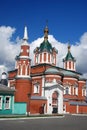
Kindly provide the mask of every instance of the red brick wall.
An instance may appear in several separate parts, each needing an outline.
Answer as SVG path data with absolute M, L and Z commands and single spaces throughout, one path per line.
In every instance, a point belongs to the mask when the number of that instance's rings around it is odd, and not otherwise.
M 29 50 L 29 46 L 27 45 L 23 45 L 22 44 L 21 49 L 23 49 L 23 52 L 20 53 L 20 56 L 29 56 L 29 52 L 25 51 L 28 50 Z
M 78 95 L 80 100 L 84 100 L 85 98 L 86 97 L 82 96 L 82 87 L 87 83 L 80 81 L 79 82 Z
M 28 100 L 28 93 L 31 93 L 31 81 L 27 79 L 17 79 L 16 82 L 16 86 L 15 87 L 16 91 L 15 96 L 15 102 L 27 102 Z
M 87 113 L 87 106 L 79 106 L 79 113 Z
M 45 100 L 31 100 L 30 103 L 30 112 L 31 114 L 35 114 L 38 113 L 43 114 L 43 109 L 42 111 L 43 107 L 43 104 L 48 104 L 47 103 L 47 101 Z M 46 105 L 46 106 L 47 106 L 48 105 Z
M 70 105 L 70 113 L 77 113 L 76 110 L 76 105 Z

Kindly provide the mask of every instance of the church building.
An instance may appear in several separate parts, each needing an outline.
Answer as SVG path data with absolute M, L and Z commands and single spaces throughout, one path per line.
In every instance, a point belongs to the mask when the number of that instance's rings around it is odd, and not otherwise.
M 28 42 L 28 36 L 27 27 L 25 27 L 23 40 L 20 46 L 20 52 L 18 56 L 16 56 L 15 61 L 15 66 L 14 70 L 8 72 L 8 87 L 10 87 L 15 90 L 14 98 L 14 102 L 17 103 L 25 103 L 26 105 L 26 113 L 29 114 L 49 114 L 56 113 L 60 114 L 67 113 L 87 113 L 86 92 L 86 80 L 81 73 L 77 72 L 75 67 L 76 61 L 74 57 L 73 57 L 71 53 L 71 49 L 70 45 L 68 45 L 66 57 L 63 60 L 63 68 L 61 68 L 56 64 L 56 60 L 58 56 L 58 48 L 52 47 L 51 43 L 50 43 L 48 38 L 49 30 L 47 26 L 46 26 L 44 30 L 44 39 L 40 46 L 35 48 L 33 51 L 34 55 L 34 65 L 31 65 L 32 58 L 31 60 L 30 53 L 31 49 Z

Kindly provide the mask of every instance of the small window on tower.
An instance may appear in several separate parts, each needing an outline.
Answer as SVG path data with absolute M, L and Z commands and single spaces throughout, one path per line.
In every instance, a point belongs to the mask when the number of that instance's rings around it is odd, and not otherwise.
M 39 84 L 35 84 L 34 87 L 34 93 L 39 93 Z
M 82 96 L 86 96 L 86 89 L 84 87 L 82 90 Z
M 38 63 L 38 55 L 36 55 L 36 63 Z

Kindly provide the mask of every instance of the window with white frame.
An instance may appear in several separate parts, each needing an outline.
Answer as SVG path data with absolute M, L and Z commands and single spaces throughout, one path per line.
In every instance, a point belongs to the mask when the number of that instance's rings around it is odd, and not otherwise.
M 71 87 L 67 86 L 65 86 L 64 89 L 64 94 L 71 94 Z
M 73 87 L 73 95 L 78 95 L 78 87 L 74 86 Z
M 0 95 L 0 109 L 2 109 L 2 97 Z
M 78 84 L 76 82 L 73 86 L 73 95 L 78 95 Z
M 82 96 L 86 96 L 86 89 L 84 87 L 82 90 Z
M 34 93 L 39 93 L 39 84 L 35 84 L 34 87 Z
M 10 109 L 10 96 L 7 96 L 5 99 L 5 109 Z
M 66 87 L 65 90 L 65 94 L 69 94 L 69 87 Z

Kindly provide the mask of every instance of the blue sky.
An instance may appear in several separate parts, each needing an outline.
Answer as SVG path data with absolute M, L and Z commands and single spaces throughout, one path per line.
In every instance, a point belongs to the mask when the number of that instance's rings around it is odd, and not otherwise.
M 57 62 L 57 66 L 62 67 L 63 67 L 63 64 L 62 59 L 66 56 L 67 52 L 67 47 L 68 41 L 70 41 L 71 47 L 71 51 L 72 55 L 76 58 L 76 71 L 80 72 L 87 76 L 87 60 L 85 59 L 87 56 L 87 0 L 0 0 L 0 67 L 1 65 L 0 71 L 3 66 L 3 65 L 7 67 L 7 70 L 11 70 L 14 69 L 15 63 L 15 56 L 19 54 L 20 50 L 21 40 L 23 38 L 24 32 L 24 26 L 28 26 L 28 32 L 30 47 L 30 57 L 32 60 L 32 65 L 34 60 L 33 50 L 38 46 L 40 46 L 40 44 L 43 40 L 43 32 L 45 25 L 46 27 L 46 22 L 48 19 L 49 35 L 49 39 L 48 39 L 51 44 L 56 47 L 58 51 Z
M 30 43 L 39 37 L 43 36 L 43 28 L 44 28 L 46 24 L 46 20 L 48 20 L 48 25 L 50 32 L 50 34 L 54 35 L 54 36 L 57 40 L 63 42 L 67 42 L 68 40 L 72 43 L 70 44 L 75 44 L 75 42 L 79 41 L 80 36 L 85 32 L 87 31 L 87 0 L 0 0 L 0 26 L 4 25 L 7 26 L 15 27 L 16 29 L 16 31 L 12 38 L 15 39 L 18 35 L 21 39 L 23 36 L 23 31 L 25 24 L 28 28 L 29 38 Z

